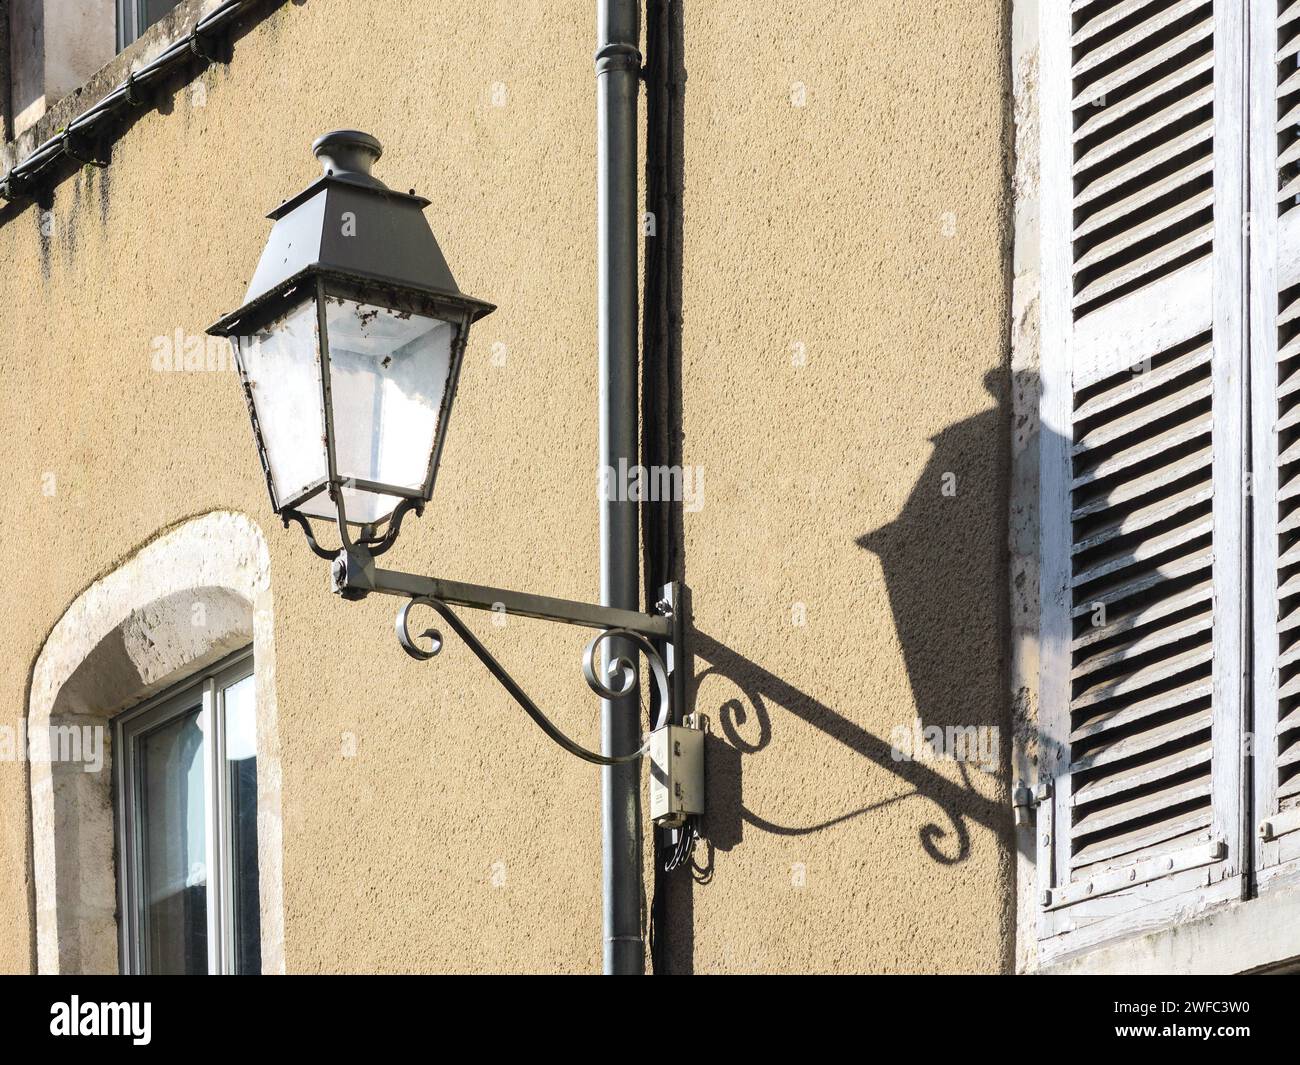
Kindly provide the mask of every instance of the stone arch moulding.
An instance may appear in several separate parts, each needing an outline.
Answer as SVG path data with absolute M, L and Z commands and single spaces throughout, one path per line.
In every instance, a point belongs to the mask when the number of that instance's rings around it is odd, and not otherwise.
M 275 669 L 268 551 L 260 529 L 244 515 L 214 511 L 172 527 L 79 595 L 52 629 L 35 663 L 28 707 L 28 734 L 48 738 L 50 725 L 108 725 L 114 715 L 252 641 L 254 652 L 258 755 L 258 844 L 263 972 L 284 972 L 283 942 L 280 756 L 274 683 Z M 114 857 L 111 750 L 106 738 L 101 769 L 87 773 L 86 765 L 34 757 L 30 764 L 33 868 L 38 972 L 45 973 L 114 973 L 118 972 L 117 891 Z

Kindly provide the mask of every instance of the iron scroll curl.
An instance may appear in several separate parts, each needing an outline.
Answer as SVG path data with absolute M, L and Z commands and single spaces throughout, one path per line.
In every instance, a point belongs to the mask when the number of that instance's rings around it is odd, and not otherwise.
M 590 763 L 605 766 L 624 764 L 639 760 L 648 752 L 648 735 L 637 750 L 621 755 L 605 755 L 588 749 L 572 740 L 551 721 L 445 602 L 429 596 L 415 596 L 408 599 L 399 610 L 395 622 L 397 638 L 404 651 L 417 661 L 426 661 L 440 654 L 445 643 L 441 630 L 429 626 L 416 635 L 410 629 L 410 610 L 417 605 L 432 608 L 480 660 L 489 671 L 543 731 L 565 750 Z M 638 684 L 633 661 L 618 654 L 610 659 L 603 678 L 599 667 L 601 646 L 606 640 L 618 638 L 631 642 L 645 657 L 655 684 L 658 706 L 657 729 L 666 724 L 670 710 L 668 677 L 662 656 L 646 637 L 629 629 L 611 628 L 600 631 L 588 644 L 583 655 L 583 675 L 591 689 L 605 699 L 616 699 L 632 694 Z M 427 646 L 419 644 L 420 639 L 428 641 Z
M 429 640 L 431 645 L 428 649 L 421 647 L 416 641 L 409 628 L 409 611 L 417 604 L 434 606 L 434 601 L 420 598 L 407 599 L 399 611 L 395 623 L 397 637 L 402 648 L 410 656 L 419 661 L 426 661 L 435 657 L 441 652 L 444 643 L 442 633 L 437 629 L 430 626 L 418 635 Z

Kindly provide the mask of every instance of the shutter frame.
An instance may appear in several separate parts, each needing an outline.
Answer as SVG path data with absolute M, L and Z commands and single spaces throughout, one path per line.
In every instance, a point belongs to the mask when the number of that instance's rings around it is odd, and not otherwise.
M 1074 34 L 1071 15 L 1087 15 L 1088 0 L 1041 13 L 1040 112 L 1042 331 L 1042 392 L 1040 439 L 1041 605 L 1039 763 L 1041 793 L 1037 839 L 1039 954 L 1041 962 L 1114 938 L 1166 924 L 1187 912 L 1241 895 L 1244 572 L 1243 451 L 1244 238 L 1230 220 L 1241 217 L 1245 195 L 1242 168 L 1229 162 L 1244 158 L 1244 15 L 1226 0 L 1213 0 L 1213 241 L 1209 255 L 1165 272 L 1156 255 L 1154 281 L 1091 304 L 1077 299 L 1074 272 L 1082 252 L 1074 242 L 1089 224 L 1076 218 L 1076 145 L 1074 108 L 1088 93 L 1076 89 L 1074 44 L 1091 36 L 1087 22 Z M 1075 643 L 1072 586 L 1072 485 L 1077 394 L 1208 329 L 1211 333 L 1213 528 L 1211 579 L 1213 609 L 1210 804 L 1207 837 L 1172 852 L 1151 854 L 1125 866 L 1122 858 L 1090 876 L 1071 876 L 1072 839 L 1071 706 Z M 1115 4 L 1101 14 L 1113 23 L 1141 18 L 1149 3 Z M 1157 13 L 1195 14 L 1198 5 L 1177 3 Z M 1138 395 L 1155 394 L 1144 384 Z
M 1279 802 L 1278 776 L 1281 703 L 1294 683 L 1291 655 L 1283 653 L 1283 641 L 1294 654 L 1300 641 L 1283 632 L 1281 544 L 1283 507 L 1294 522 L 1295 509 L 1280 495 L 1282 436 L 1300 415 L 1300 393 L 1281 394 L 1285 379 L 1300 382 L 1300 358 L 1291 352 L 1286 370 L 1279 359 L 1283 312 L 1288 303 L 1293 317 L 1300 300 L 1300 205 L 1282 211 L 1281 194 L 1296 195 L 1297 179 L 1281 170 L 1300 153 L 1300 131 L 1284 149 L 1278 144 L 1285 125 L 1295 125 L 1300 94 L 1300 65 L 1295 60 L 1300 38 L 1300 0 L 1283 9 L 1276 4 L 1257 5 L 1250 15 L 1250 237 L 1252 241 L 1250 319 L 1251 339 L 1252 461 L 1256 479 L 1253 582 L 1255 630 L 1253 784 L 1255 885 L 1260 893 L 1300 878 L 1300 796 L 1288 795 L 1290 805 Z M 1283 57 L 1290 56 L 1290 72 L 1280 64 Z M 1286 613 L 1297 609 L 1293 600 Z M 1283 30 L 1290 36 L 1280 43 Z

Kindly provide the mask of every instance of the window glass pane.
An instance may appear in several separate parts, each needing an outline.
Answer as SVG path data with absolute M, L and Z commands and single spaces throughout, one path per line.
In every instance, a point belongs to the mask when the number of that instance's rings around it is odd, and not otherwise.
M 238 338 L 241 365 L 247 378 L 278 505 L 291 500 L 326 477 L 321 390 L 317 357 L 317 312 L 315 299 L 308 299 L 257 333 Z
M 139 31 L 140 33 L 158 21 L 178 4 L 179 0 L 143 0 L 143 23 Z
M 260 923 L 257 844 L 257 766 L 255 699 L 253 676 L 249 676 L 224 689 L 226 771 L 230 797 L 231 887 L 235 967 L 237 973 L 260 973 Z
M 141 838 L 143 845 L 143 926 L 145 933 L 144 953 L 150 971 L 157 974 L 199 974 L 207 972 L 207 830 L 204 771 L 205 743 L 203 713 L 197 706 L 143 736 L 139 741 Z
M 445 321 L 330 296 L 325 298 L 337 471 L 342 478 L 357 478 L 418 491 L 426 480 L 444 394 L 448 384 L 456 327 Z M 344 490 L 349 520 L 370 523 L 388 516 L 398 501 L 397 497 Z

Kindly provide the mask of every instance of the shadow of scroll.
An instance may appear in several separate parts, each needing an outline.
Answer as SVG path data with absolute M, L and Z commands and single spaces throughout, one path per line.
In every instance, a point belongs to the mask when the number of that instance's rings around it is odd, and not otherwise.
M 696 869 L 697 879 L 708 879 L 714 850 L 727 851 L 742 841 L 744 825 L 779 835 L 798 836 L 816 833 L 911 799 L 922 798 L 937 806 L 943 818 L 925 823 L 918 828 L 918 843 L 930 859 L 948 866 L 962 861 L 970 854 L 970 821 L 1001 835 L 1009 822 L 1009 812 L 974 788 L 966 766 L 956 763 L 961 781 L 953 781 L 922 761 L 897 760 L 891 745 L 706 634 L 692 632 L 692 653 L 709 664 L 695 675 L 696 688 L 711 675 L 723 677 L 740 691 L 743 698 L 733 698 L 713 709 L 695 702 L 697 709 L 712 717 L 719 735 L 709 735 L 706 748 L 708 795 L 704 831 L 707 858 Z M 907 792 L 806 825 L 781 824 L 748 808 L 742 798 L 742 761 L 764 750 L 773 740 L 772 705 L 777 707 L 823 732 L 910 787 Z

